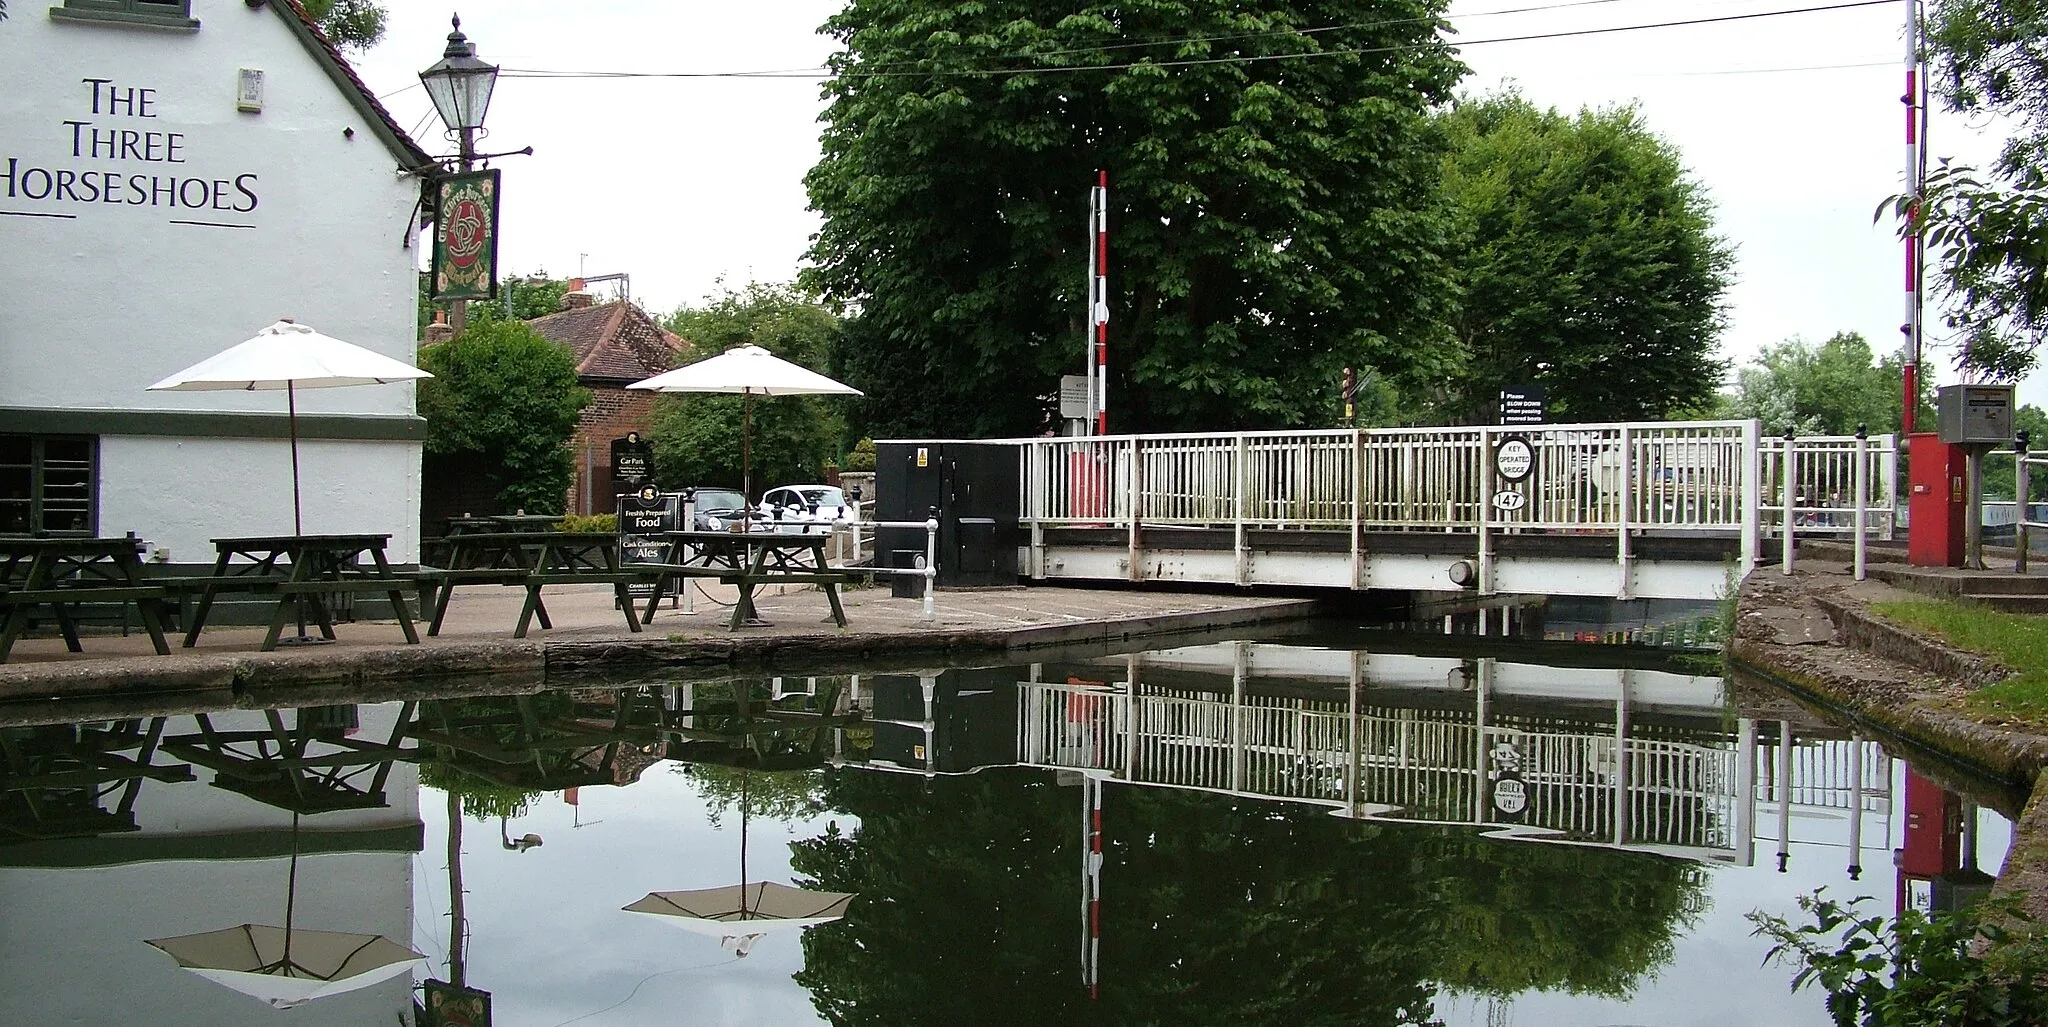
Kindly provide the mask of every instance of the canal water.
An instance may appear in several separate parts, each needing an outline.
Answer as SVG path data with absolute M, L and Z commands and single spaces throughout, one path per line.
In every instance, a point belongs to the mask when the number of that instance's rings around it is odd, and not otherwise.
M 879 667 L 837 676 L 648 681 L 569 690 L 155 715 L 105 706 L 85 720 L 0 727 L 0 1024 L 410 1024 L 421 981 L 448 1015 L 487 992 L 491 1023 L 513 1027 L 625 1024 L 1268 1024 L 1625 1025 L 1828 1024 L 1819 995 L 1793 993 L 1745 914 L 1794 915 L 1800 894 L 1868 895 L 1874 911 L 1948 906 L 1984 889 L 2010 841 L 2001 795 L 1931 766 L 1927 777 L 1881 746 L 1773 695 L 1724 683 L 1710 663 L 1639 648 L 1477 637 L 1470 617 L 1439 633 L 1337 629 L 1128 653 L 1045 653 L 1037 663 L 920 671 Z M 426 958 L 415 969 L 279 1013 L 252 996 L 249 977 L 202 973 L 185 936 L 289 921 L 300 961 L 318 960 L 328 931 L 407 944 Z M 695 919 L 746 906 L 740 922 Z M 243 959 L 217 940 L 202 957 Z

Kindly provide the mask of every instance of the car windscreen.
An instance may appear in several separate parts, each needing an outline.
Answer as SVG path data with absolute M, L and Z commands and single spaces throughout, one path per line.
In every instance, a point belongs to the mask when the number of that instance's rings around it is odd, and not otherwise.
M 826 507 L 834 507 L 847 505 L 842 491 L 836 488 L 822 487 L 799 490 L 806 505 Z
M 738 510 L 746 505 L 742 496 L 736 491 L 710 489 L 700 489 L 695 494 L 695 507 L 701 511 Z

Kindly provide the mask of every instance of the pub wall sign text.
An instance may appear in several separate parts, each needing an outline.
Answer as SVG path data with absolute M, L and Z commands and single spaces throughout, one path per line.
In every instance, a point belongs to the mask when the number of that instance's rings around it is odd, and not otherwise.
M 47 166 L 12 155 L 0 162 L 0 198 L 81 205 L 100 204 L 175 208 L 249 214 L 258 208 L 257 173 L 245 172 L 226 176 L 195 173 L 188 167 L 188 135 L 153 123 L 159 116 L 158 90 L 103 78 L 83 78 L 75 116 L 62 121 L 69 152 Z

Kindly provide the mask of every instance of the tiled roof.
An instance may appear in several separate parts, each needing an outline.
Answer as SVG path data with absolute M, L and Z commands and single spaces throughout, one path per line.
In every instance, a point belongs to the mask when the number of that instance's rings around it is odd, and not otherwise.
M 392 149 L 401 166 L 410 171 L 425 171 L 437 164 L 396 121 L 376 96 L 360 78 L 332 40 L 328 38 L 298 0 L 271 0 L 271 6 L 279 11 L 314 56 L 324 64 L 337 85 L 351 94 L 349 98 L 365 115 L 376 120 L 380 130 L 375 133 Z
M 527 322 L 543 336 L 569 348 L 576 359 L 579 378 L 589 383 L 631 383 L 670 369 L 688 344 L 660 327 L 651 317 L 629 302 L 620 301 L 553 313 Z

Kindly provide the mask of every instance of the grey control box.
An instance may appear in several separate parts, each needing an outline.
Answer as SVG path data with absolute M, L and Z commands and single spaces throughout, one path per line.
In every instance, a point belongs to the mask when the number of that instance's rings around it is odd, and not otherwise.
M 2011 442 L 2014 436 L 2015 389 L 2012 385 L 1964 385 L 1941 386 L 1937 391 L 1937 424 L 1940 441 L 1951 444 L 2003 444 Z

